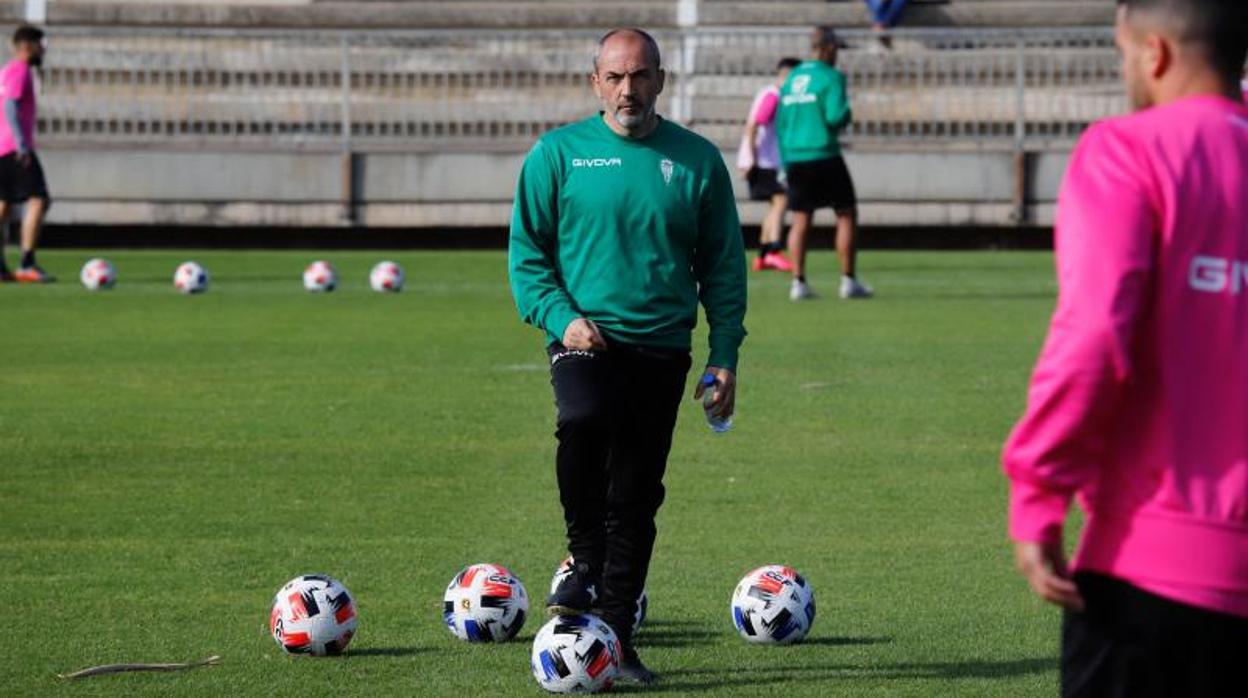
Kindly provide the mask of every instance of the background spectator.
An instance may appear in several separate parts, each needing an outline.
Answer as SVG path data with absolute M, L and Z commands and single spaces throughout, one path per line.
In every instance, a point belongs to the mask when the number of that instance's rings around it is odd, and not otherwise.
M 873 29 L 877 34 L 881 45 L 886 48 L 891 49 L 891 38 L 887 33 L 898 24 L 909 0 L 864 0 L 872 17 Z
M 774 122 L 779 100 L 779 89 L 793 68 L 802 63 L 798 58 L 785 57 L 778 63 L 776 80 L 759 91 L 752 104 L 738 153 L 737 166 L 747 180 L 751 200 L 770 202 L 769 210 L 761 225 L 759 253 L 753 265 L 755 271 L 770 269 L 791 273 L 792 265 L 784 255 L 783 228 L 787 199 L 785 189 L 780 180 L 781 163 Z

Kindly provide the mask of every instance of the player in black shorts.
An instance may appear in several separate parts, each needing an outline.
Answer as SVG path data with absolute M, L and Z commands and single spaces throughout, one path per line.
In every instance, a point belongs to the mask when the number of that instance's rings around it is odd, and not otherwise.
M 842 156 L 838 156 L 790 164 L 786 170 L 788 181 L 788 208 L 794 215 L 793 227 L 797 234 L 792 236 L 800 247 L 794 251 L 794 259 L 805 260 L 805 241 L 816 209 L 832 208 L 837 217 L 837 248 L 843 272 L 840 295 L 845 298 L 870 296 L 870 289 L 854 279 L 857 201 L 854 183 Z
M 843 73 L 835 67 L 839 41 L 833 28 L 824 26 L 816 29 L 812 37 L 813 58 L 795 67 L 780 90 L 780 104 L 776 120 L 780 149 L 788 180 L 788 206 L 794 217 L 788 242 L 795 273 L 789 294 L 792 300 L 805 300 L 815 296 L 805 278 L 806 240 L 816 209 L 832 207 L 837 216 L 837 250 L 842 273 L 838 295 L 843 299 L 870 298 L 873 290 L 856 278 L 857 201 L 853 183 L 841 153 L 838 133 L 852 121 Z
M 737 167 L 745 178 L 751 200 L 768 202 L 768 210 L 761 223 L 758 256 L 751 267 L 756 271 L 773 270 L 792 273 L 793 267 L 784 254 L 784 219 L 787 208 L 786 190 L 781 181 L 781 163 L 774 123 L 779 100 L 779 89 L 792 69 L 801 63 L 800 59 L 785 57 L 778 62 L 776 80 L 758 92 L 751 106 L 737 158 Z
M 47 282 L 54 280 L 36 264 L 35 255 L 39 235 L 50 200 L 46 181 L 40 161 L 35 152 L 34 134 L 36 117 L 36 98 L 32 73 L 41 65 L 44 52 L 44 33 L 36 27 L 22 26 L 15 31 L 12 43 L 14 58 L 0 70 L 0 101 L 3 107 L 3 117 L 0 121 L 0 281 Z M 3 255 L 3 243 L 11 204 L 25 204 L 21 235 L 22 254 L 18 271 L 14 274 L 9 271 Z

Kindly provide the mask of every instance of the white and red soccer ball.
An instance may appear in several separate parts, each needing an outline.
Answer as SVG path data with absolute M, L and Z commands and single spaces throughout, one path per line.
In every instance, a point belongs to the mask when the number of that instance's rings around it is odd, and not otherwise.
M 607 623 L 592 615 L 555 617 L 541 628 L 535 637 L 531 653 L 531 672 L 542 688 L 552 693 L 564 694 L 579 693 L 595 693 L 610 689 L 618 673 L 623 650 L 617 636 Z
M 83 266 L 80 272 L 80 281 L 87 290 L 94 291 L 111 289 L 116 281 L 116 271 L 114 267 L 108 260 L 101 258 L 94 258 L 87 261 Z
M 468 642 L 501 642 L 514 638 L 524 624 L 528 611 L 528 599 L 526 590 L 520 580 L 504 567 L 491 564 L 476 564 L 465 568 L 452 579 L 445 592 L 443 619 L 450 632 L 458 638 Z
M 270 612 L 269 629 L 274 640 L 286 653 L 318 656 L 339 655 L 345 651 L 356 631 L 357 615 L 354 600 L 344 586 L 336 580 L 324 575 L 302 575 L 290 581 L 277 592 Z
M 338 281 L 338 275 L 332 264 L 323 260 L 317 260 L 308 265 L 303 272 L 303 283 L 306 290 L 310 292 L 331 292 L 336 288 Z
M 648 596 L 647 591 L 643 589 L 634 606 L 632 631 L 635 636 L 644 622 L 648 609 Z M 550 586 L 550 594 L 555 594 L 561 582 L 574 572 L 574 558 L 570 556 L 562 561 L 555 571 Z
M 405 280 L 405 273 L 399 265 L 391 261 L 382 261 L 375 265 L 370 272 L 369 278 L 370 286 L 375 292 L 397 292 L 402 290 Z
M 188 261 L 178 266 L 173 277 L 173 282 L 175 289 L 184 294 L 194 294 L 203 292 L 208 288 L 209 276 L 207 270 L 199 264 L 193 261 Z
M 768 565 L 751 571 L 739 582 L 732 597 L 731 608 L 734 624 L 741 636 L 749 642 L 763 644 L 790 644 L 801 641 L 809 632 L 816 616 L 814 593 L 806 579 L 790 566 Z

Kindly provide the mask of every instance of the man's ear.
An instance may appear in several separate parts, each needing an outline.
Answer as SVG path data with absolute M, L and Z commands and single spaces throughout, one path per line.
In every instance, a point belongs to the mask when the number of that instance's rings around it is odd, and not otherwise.
M 1174 61 L 1174 47 L 1169 39 L 1158 34 L 1150 34 L 1145 39 L 1144 53 L 1143 58 L 1145 62 L 1145 73 L 1150 79 L 1157 80 L 1161 78 L 1172 68 Z
M 658 89 L 656 94 L 661 94 L 665 86 L 666 75 L 666 71 L 662 69 L 658 69 Z
M 601 83 L 598 75 L 595 70 L 589 74 L 589 81 L 596 96 L 600 99 L 602 98 Z

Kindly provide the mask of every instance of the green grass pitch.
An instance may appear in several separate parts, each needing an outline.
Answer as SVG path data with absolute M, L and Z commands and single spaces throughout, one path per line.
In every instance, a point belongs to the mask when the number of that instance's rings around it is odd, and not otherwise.
M 3 364 L 0 374 L 0 585 L 7 605 L 0 645 L 0 693 L 7 695 L 541 695 L 527 668 L 530 641 L 543 620 L 532 614 L 518 641 L 500 646 L 470 646 L 454 640 L 440 621 L 445 583 L 465 564 L 490 561 L 508 566 L 526 583 L 536 610 L 564 547 L 553 473 L 553 407 L 540 334 L 520 324 L 510 300 L 502 252 L 112 252 L 121 280 L 112 292 L 87 294 L 75 279 L 86 252 L 48 251 L 41 261 L 63 279 L 48 287 L 0 286 Z M 737 422 L 729 435 L 712 435 L 692 399 L 683 405 L 667 476 L 668 493 L 650 580 L 651 619 L 638 638 L 643 657 L 664 679 L 646 693 L 669 695 L 902 696 L 1041 696 L 1055 693 L 1059 614 L 1031 597 L 1013 571 L 1004 531 L 1005 484 L 998 467 L 999 447 L 1022 407 L 1027 380 L 1056 292 L 1050 255 L 1035 253 L 874 253 L 863 254 L 861 269 L 879 296 L 870 302 L 790 304 L 783 275 L 753 273 Z M 340 578 L 357 598 L 361 625 L 347 657 L 323 659 L 285 657 L 265 632 L 270 599 L 284 581 L 310 571 Z M 737 637 L 728 610 L 733 585 L 749 568 L 766 563 L 792 564 L 809 577 L 820 613 L 806 644 L 784 648 L 751 647 Z M 103 663 L 186 661 L 221 654 L 222 666 L 181 674 L 127 674 L 65 683 L 54 674 Z M 308 295 L 299 284 L 302 266 L 321 255 L 337 263 L 343 282 L 335 294 Z M 407 267 L 407 289 L 397 296 L 371 293 L 365 280 L 371 264 L 388 256 Z M 199 259 L 213 274 L 210 292 L 193 298 L 175 293 L 169 280 L 178 261 Z M 812 259 L 815 290 L 834 294 L 834 257 L 822 252 Z M 695 368 L 706 358 L 702 333 L 695 340 Z

